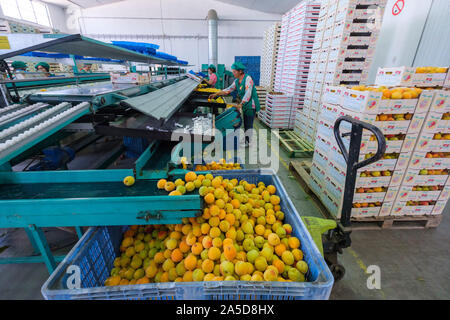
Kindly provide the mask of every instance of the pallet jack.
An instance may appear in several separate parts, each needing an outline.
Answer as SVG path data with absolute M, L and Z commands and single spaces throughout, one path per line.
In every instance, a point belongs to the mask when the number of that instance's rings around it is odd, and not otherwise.
M 342 254 L 344 249 L 351 246 L 351 213 L 357 174 L 357 170 L 377 161 L 382 157 L 386 150 L 386 141 L 384 136 L 380 129 L 368 123 L 346 116 L 342 116 L 336 120 L 334 127 L 334 136 L 347 164 L 347 168 L 343 201 L 341 216 L 339 221 L 314 217 L 301 217 L 307 227 L 313 239 L 326 261 L 334 277 L 335 281 L 341 280 L 345 274 L 345 267 L 338 262 L 338 253 Z M 362 135 L 364 129 L 371 131 L 375 137 L 378 145 L 376 154 L 370 158 L 359 162 L 360 148 L 361 147 Z M 351 124 L 351 131 L 343 134 L 340 131 L 340 123 L 345 122 Z M 349 147 L 348 151 L 342 138 L 350 136 Z

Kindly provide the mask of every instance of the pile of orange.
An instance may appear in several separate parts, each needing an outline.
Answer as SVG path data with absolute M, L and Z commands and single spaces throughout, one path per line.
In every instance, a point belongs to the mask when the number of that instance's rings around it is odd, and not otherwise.
M 213 161 L 204 165 L 196 165 L 195 167 L 195 171 L 200 171 L 219 170 L 237 170 L 241 169 L 241 167 L 239 163 L 235 163 L 231 162 L 227 163 L 225 159 L 221 159 L 217 162 Z
M 167 225 L 131 226 L 124 234 L 120 249 L 121 255 L 114 260 L 114 267 L 105 283 L 106 286 L 139 284 L 159 282 L 222 281 L 236 280 L 247 281 L 306 281 L 308 266 L 304 259 L 300 240 L 292 234 L 292 225 L 284 223 L 284 215 L 280 205 L 281 199 L 276 193 L 276 187 L 262 183 L 254 184 L 244 180 L 224 179 L 220 176 L 213 177 L 210 173 L 203 176 L 189 171 L 184 180 L 178 179 L 173 182 L 162 180 L 158 181 L 158 188 L 167 190 L 167 185 L 181 189 L 180 185 L 186 189 L 191 182 L 204 201 L 204 208 L 201 216 L 194 218 L 183 218 L 181 224 Z

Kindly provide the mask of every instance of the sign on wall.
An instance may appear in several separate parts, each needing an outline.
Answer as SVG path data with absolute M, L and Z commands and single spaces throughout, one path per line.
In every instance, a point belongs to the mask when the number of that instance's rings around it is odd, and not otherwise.
M 405 0 L 398 0 L 394 5 L 392 9 L 392 14 L 395 16 L 399 15 L 401 13 L 405 6 Z

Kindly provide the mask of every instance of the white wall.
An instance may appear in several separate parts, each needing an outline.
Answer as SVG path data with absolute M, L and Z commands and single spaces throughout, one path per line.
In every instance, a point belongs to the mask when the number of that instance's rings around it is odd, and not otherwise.
M 405 6 L 401 13 L 395 16 L 392 14 L 392 9 L 397 0 L 388 0 L 378 41 L 373 63 L 369 77 L 368 84 L 374 83 L 378 67 L 412 66 L 426 22 L 427 16 L 432 4 L 433 0 L 405 1 Z
M 219 36 L 218 51 L 218 62 L 229 68 L 234 61 L 234 56 L 245 55 L 262 55 L 262 50 L 264 30 L 276 21 L 281 20 L 281 15 L 264 13 L 227 4 L 212 0 L 166 0 L 162 1 L 152 0 L 131 0 L 124 2 L 120 2 L 87 9 L 82 9 L 79 21 L 79 27 L 82 33 L 103 41 L 116 40 L 140 41 L 160 44 L 160 50 L 174 55 L 183 60 L 188 60 L 194 70 L 201 68 L 201 63 L 208 63 L 208 33 L 206 17 L 209 9 L 215 9 L 219 17 L 218 32 Z
M 53 28 L 58 30 L 62 33 L 69 33 L 69 29 L 67 28 L 66 19 L 65 9 L 59 6 L 47 3 L 46 4 L 48 9 L 49 15 L 52 25 Z
M 434 0 L 427 20 L 422 38 L 414 62 L 413 66 L 441 66 L 443 67 L 450 66 L 450 29 L 448 26 L 448 18 L 450 15 L 450 1 L 446 0 Z

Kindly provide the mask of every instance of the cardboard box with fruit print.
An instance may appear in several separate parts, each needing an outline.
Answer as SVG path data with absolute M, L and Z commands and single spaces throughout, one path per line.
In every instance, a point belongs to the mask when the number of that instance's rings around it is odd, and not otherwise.
M 385 135 L 386 143 L 386 153 L 399 153 L 412 152 L 415 146 L 418 139 L 419 134 L 402 134 Z M 370 133 L 365 133 L 362 138 L 360 154 L 374 153 L 377 151 L 378 145 L 375 136 Z
M 434 97 L 430 107 L 430 112 L 437 113 L 450 113 L 450 90 L 435 90 L 434 93 Z
M 443 86 L 448 72 L 448 67 L 420 67 L 416 68 L 410 67 L 396 67 L 392 68 L 378 68 L 375 84 L 377 85 L 392 86 L 418 86 L 422 87 L 439 86 Z
M 418 185 L 414 186 L 402 186 L 398 192 L 397 201 L 447 201 L 450 194 L 449 190 L 450 186 L 441 185 L 429 186 Z
M 402 184 L 404 186 L 434 186 L 445 185 L 448 183 L 449 169 L 435 169 L 431 168 L 416 170 L 408 168 L 405 174 Z
M 357 86 L 350 89 L 348 88 L 342 91 L 343 97 L 341 103 L 342 107 L 351 111 L 355 112 L 371 114 L 401 114 L 424 113 L 428 112 L 434 97 L 434 91 L 423 90 L 418 88 L 374 88 L 362 86 Z
M 448 201 L 397 201 L 394 205 L 390 214 L 392 216 L 416 216 L 433 215 L 437 215 L 442 214 L 447 202 Z
M 417 151 L 413 153 L 409 166 L 410 169 L 420 169 L 418 170 L 430 168 L 437 169 L 450 169 L 450 152 L 419 152 Z

